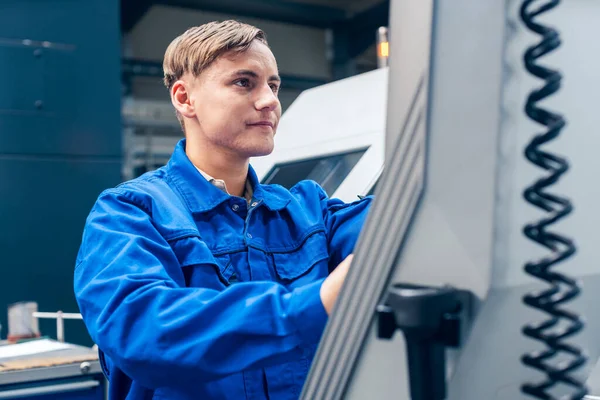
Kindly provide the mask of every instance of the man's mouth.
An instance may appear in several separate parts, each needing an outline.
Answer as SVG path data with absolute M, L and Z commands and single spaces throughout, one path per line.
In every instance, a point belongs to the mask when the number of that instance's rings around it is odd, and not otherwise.
M 267 126 L 273 128 L 274 128 L 274 124 L 270 121 L 264 120 L 265 121 L 260 121 L 248 124 L 250 126 Z

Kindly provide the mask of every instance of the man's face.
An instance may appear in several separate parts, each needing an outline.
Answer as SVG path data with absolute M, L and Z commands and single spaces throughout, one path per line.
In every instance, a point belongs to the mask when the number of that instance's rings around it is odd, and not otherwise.
M 281 107 L 278 97 L 280 82 L 276 60 L 268 47 L 260 42 L 254 41 L 246 52 L 239 53 L 231 52 L 223 55 L 216 60 L 196 78 L 192 79 L 192 83 L 189 87 L 189 101 L 193 111 L 194 123 L 189 124 L 188 135 L 200 135 L 199 139 L 210 149 L 223 152 L 233 157 L 247 158 L 269 154 L 273 151 L 274 137 L 281 114 Z

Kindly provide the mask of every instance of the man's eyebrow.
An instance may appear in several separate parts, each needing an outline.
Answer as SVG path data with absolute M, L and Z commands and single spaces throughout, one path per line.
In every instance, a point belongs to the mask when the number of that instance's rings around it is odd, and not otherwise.
M 258 74 L 255 72 L 251 70 L 239 70 L 235 72 L 234 71 L 233 76 L 245 76 L 254 78 L 258 78 Z M 281 79 L 279 75 L 273 75 L 269 77 L 269 81 L 274 81 L 281 82 Z

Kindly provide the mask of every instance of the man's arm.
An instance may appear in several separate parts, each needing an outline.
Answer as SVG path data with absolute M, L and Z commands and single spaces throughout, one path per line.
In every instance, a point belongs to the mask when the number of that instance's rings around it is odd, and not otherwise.
M 373 200 L 373 196 L 368 196 L 351 203 L 345 203 L 339 199 L 333 199 L 329 198 L 322 188 L 318 187 L 324 221 L 327 233 L 330 258 L 330 269 L 335 268 L 340 262 L 353 253 L 357 241 L 371 206 Z
M 78 303 L 91 337 L 116 365 L 133 379 L 150 388 L 175 385 L 183 387 L 215 379 L 250 368 L 272 363 L 305 342 L 314 343 L 321 334 L 328 316 L 319 297 L 323 279 L 291 291 L 274 282 L 249 282 L 237 283 L 222 291 L 200 288 L 186 288 L 180 265 L 170 246 L 155 228 L 145 208 L 124 191 L 117 189 L 104 193 L 98 200 L 87 221 L 74 278 L 74 287 Z

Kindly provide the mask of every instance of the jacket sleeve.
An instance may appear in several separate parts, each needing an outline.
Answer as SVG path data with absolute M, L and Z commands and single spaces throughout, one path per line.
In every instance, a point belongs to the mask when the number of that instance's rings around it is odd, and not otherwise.
M 200 288 L 186 288 L 178 260 L 169 245 L 153 225 L 148 210 L 125 190 L 113 189 L 102 194 L 88 217 L 74 275 L 74 288 L 78 304 L 91 337 L 111 359 L 113 363 L 130 377 L 150 389 L 166 386 L 192 387 L 199 381 L 210 381 L 250 368 L 263 366 L 283 358 L 304 342 L 317 342 L 328 318 L 318 295 L 323 279 L 290 291 L 281 285 L 271 282 L 257 282 L 237 283 L 222 291 Z
M 333 198 L 329 198 L 322 188 L 319 187 L 323 217 L 328 237 L 328 242 L 330 257 L 329 265 L 332 270 L 349 255 L 353 252 L 360 233 L 372 204 L 373 196 L 368 196 L 350 203 L 346 203 L 339 199 Z

